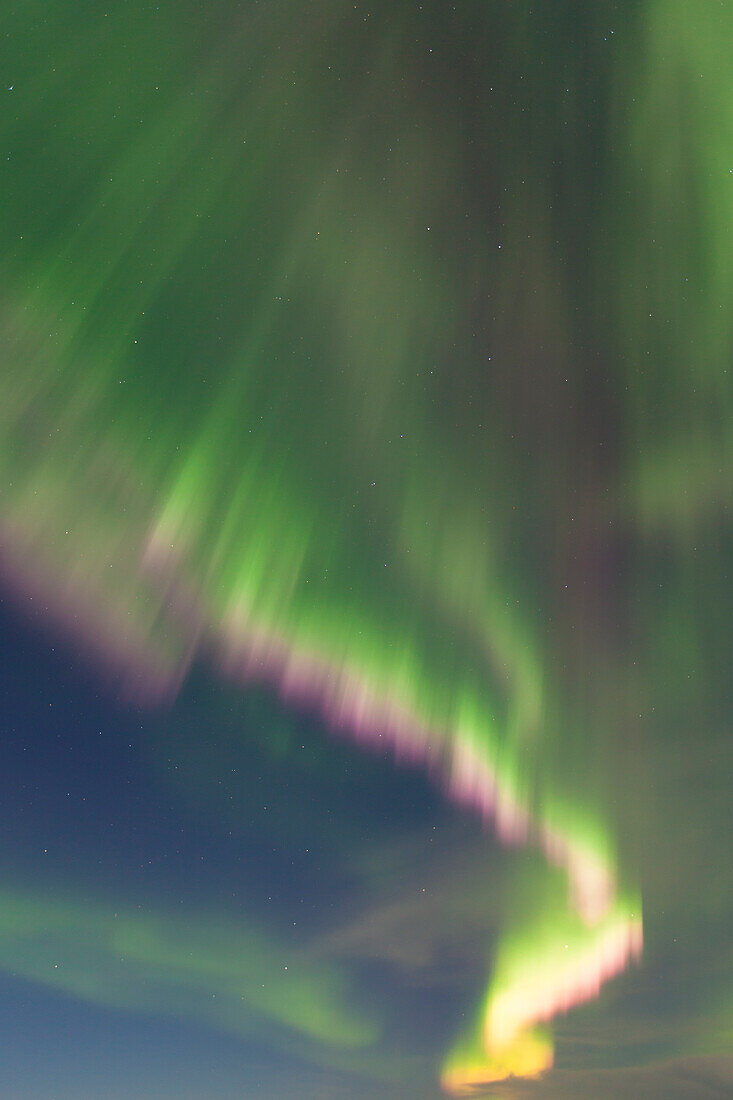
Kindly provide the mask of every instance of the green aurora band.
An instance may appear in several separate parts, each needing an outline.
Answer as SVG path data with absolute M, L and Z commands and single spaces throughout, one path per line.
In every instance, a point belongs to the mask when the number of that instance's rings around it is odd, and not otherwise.
M 372 29 L 328 1 L 304 25 L 296 3 L 277 4 L 275 16 L 215 3 L 204 20 L 194 4 L 159 10 L 155 35 L 133 6 L 84 16 L 58 1 L 29 35 L 31 4 L 9 18 L 9 39 L 24 43 L 2 131 L 11 156 L 4 175 L 1 328 L 5 353 L 0 389 L 0 534 L 6 582 L 46 604 L 136 698 L 163 699 L 177 689 L 193 661 L 202 657 L 243 684 L 266 682 L 297 708 L 313 709 L 337 729 L 425 766 L 508 843 L 537 846 L 548 858 L 547 899 L 516 918 L 496 952 L 493 973 L 475 1022 L 444 1062 L 444 1087 L 467 1094 L 500 1076 L 537 1074 L 553 1062 L 550 1035 L 541 1030 L 559 1012 L 590 998 L 641 951 L 641 900 L 633 864 L 626 870 L 595 749 L 617 718 L 589 704 L 566 671 L 587 644 L 602 650 L 610 682 L 628 674 L 621 657 L 586 627 L 597 594 L 565 595 L 567 569 L 618 528 L 627 539 L 660 540 L 684 563 L 693 532 L 730 499 L 730 386 L 723 370 L 732 335 L 731 182 L 725 159 L 733 126 L 731 91 L 694 78 L 701 67 L 727 82 L 733 18 L 708 1 L 689 8 L 674 0 L 630 5 L 613 47 L 593 46 L 599 97 L 581 95 L 586 78 L 569 43 L 563 65 L 542 68 L 543 50 L 561 50 L 565 20 L 580 18 L 589 43 L 600 39 L 614 5 L 542 4 L 535 20 L 472 3 L 448 17 L 426 4 L 440 48 L 460 58 L 477 34 L 497 75 L 492 88 L 470 70 L 454 94 L 422 80 L 406 4 L 375 12 Z M 324 990 L 333 979 L 304 977 L 296 999 L 285 985 L 260 997 L 256 949 L 246 948 L 237 978 L 256 1012 L 322 1042 L 359 1047 L 374 1034 Z M 32 950 L 18 963 L 16 910 L 61 929 L 77 918 L 60 901 L 44 912 L 4 899 L 0 964 L 91 999 L 123 1004 L 127 987 L 103 965 L 52 975 Z M 114 932 L 114 951 L 178 975 L 177 936 L 156 927 Z M 190 1015 L 214 971 L 224 984 L 223 1007 L 200 1013 L 231 1027 L 229 948 L 233 929 L 201 973 L 182 972 L 181 1013 Z M 568 180 L 579 180 L 596 154 L 580 140 L 590 129 L 605 158 L 589 181 L 556 195 L 551 150 L 560 148 Z M 460 140 L 461 90 L 473 87 L 482 148 L 468 155 Z M 587 427 L 602 385 L 611 390 L 615 422 Z M 676 214 L 693 193 L 701 219 L 689 236 L 678 235 Z M 713 101 L 715 124 L 692 154 L 685 143 Z M 661 629 L 687 594 L 682 586 L 654 611 Z M 682 445 L 673 411 L 692 388 Z M 521 75 L 530 109 L 519 114 L 514 90 Z M 681 89 L 685 126 L 675 126 L 674 89 Z M 169 1012 L 180 996 L 167 989 L 156 1003 Z M 638 70 L 633 97 L 618 90 Z M 585 323 L 601 335 L 590 351 Z M 480 170 L 487 194 L 470 188 Z M 208 959 L 205 936 L 192 954 Z M 720 414 L 709 431 L 710 401 Z
M 354 1012 L 341 975 L 251 927 L 206 914 L 144 913 L 128 909 L 115 910 L 111 903 L 83 904 L 57 896 L 52 898 L 2 891 L 2 967 L 36 982 L 48 985 L 96 1003 L 205 1021 L 209 1025 L 245 1035 L 255 1033 L 264 1021 L 275 1024 L 283 1031 L 282 1042 L 294 1046 L 294 1036 L 305 1036 L 310 1042 L 355 1048 L 372 1043 L 378 1034 L 374 1023 Z M 298 1053 L 307 1056 L 309 1045 L 302 1043 Z

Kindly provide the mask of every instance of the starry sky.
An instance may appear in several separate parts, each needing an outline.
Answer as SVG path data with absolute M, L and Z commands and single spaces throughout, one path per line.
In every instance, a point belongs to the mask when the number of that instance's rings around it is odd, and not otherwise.
M 733 12 L 715 0 L 479 2 L 196 0 L 23 0 L 4 13 L 0 53 L 0 582 L 2 766 L 0 770 L 0 1094 L 9 1100 L 371 1100 L 641 1098 L 716 1100 L 733 1091 L 730 600 L 733 403 L 729 374 L 733 327 Z

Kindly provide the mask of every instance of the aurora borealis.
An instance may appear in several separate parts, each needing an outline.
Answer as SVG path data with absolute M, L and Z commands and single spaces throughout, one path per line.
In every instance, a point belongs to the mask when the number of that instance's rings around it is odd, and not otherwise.
M 730 835 L 730 615 L 733 292 L 733 14 L 714 0 L 515 4 L 299 3 L 292 0 L 96 4 L 30 0 L 3 16 L 0 442 L 0 577 L 5 641 L 4 857 L 0 866 L 0 981 L 10 1026 L 0 1094 L 15 1098 L 246 1097 L 359 1100 L 459 1096 L 716 1098 L 733 1088 Z

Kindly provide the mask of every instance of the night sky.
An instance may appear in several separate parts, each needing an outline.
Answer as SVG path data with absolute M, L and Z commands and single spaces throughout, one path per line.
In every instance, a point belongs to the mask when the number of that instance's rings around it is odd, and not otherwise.
M 733 1096 L 733 776 L 730 565 L 733 560 L 733 8 L 716 0 L 386 2 L 235 0 L 26 0 L 5 5 L 0 26 L 0 1080 L 1 1100 L 435 1100 L 446 1096 L 540 1100 L 710 1100 Z

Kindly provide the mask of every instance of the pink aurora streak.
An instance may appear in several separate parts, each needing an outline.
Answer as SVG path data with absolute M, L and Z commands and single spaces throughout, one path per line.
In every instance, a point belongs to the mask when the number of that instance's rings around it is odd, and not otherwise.
M 498 772 L 474 738 L 460 729 L 434 729 L 419 719 L 409 706 L 373 684 L 353 663 L 299 650 L 286 635 L 252 622 L 250 615 L 238 614 L 216 625 L 191 583 L 184 581 L 183 563 L 167 542 L 154 535 L 140 557 L 139 578 L 157 600 L 158 613 L 183 641 L 175 654 L 164 655 L 122 616 L 118 594 L 105 592 L 100 585 L 87 585 L 81 573 L 70 575 L 21 551 L 25 541 L 5 525 L 3 567 L 8 586 L 18 594 L 41 594 L 48 609 L 95 661 L 110 670 L 115 664 L 127 674 L 129 694 L 137 693 L 147 702 L 156 702 L 176 692 L 197 652 L 210 651 L 226 675 L 246 683 L 261 682 L 271 685 L 293 708 L 317 710 L 335 730 L 380 750 L 390 749 L 398 761 L 423 766 L 442 779 L 448 798 L 477 814 L 485 825 L 493 826 L 501 843 L 513 846 L 536 844 L 551 863 L 567 871 L 573 908 L 590 928 L 610 912 L 617 888 L 612 870 L 584 846 L 544 820 L 534 820 L 530 812 L 502 783 Z M 596 945 L 571 962 L 554 980 L 515 1000 L 500 999 L 486 1016 L 487 1046 L 596 996 L 602 985 L 642 952 L 641 921 L 633 923 L 617 922 L 601 933 Z

